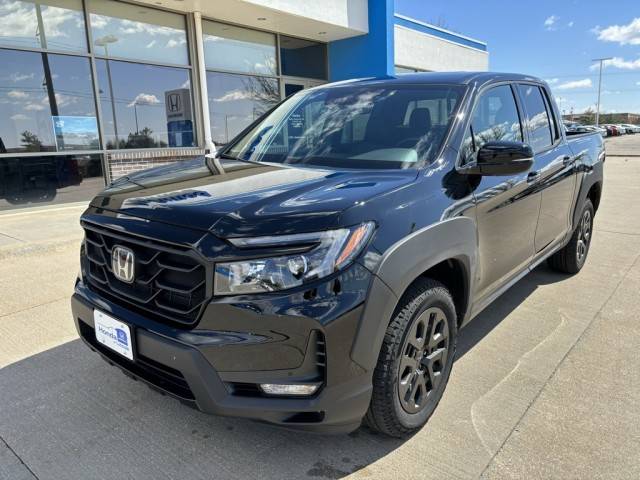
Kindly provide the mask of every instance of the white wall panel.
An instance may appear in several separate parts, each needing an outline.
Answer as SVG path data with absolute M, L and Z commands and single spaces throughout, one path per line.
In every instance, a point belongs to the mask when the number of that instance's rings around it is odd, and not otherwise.
M 395 25 L 395 64 L 418 69 L 433 71 L 487 71 L 489 64 L 489 53 L 432 36 L 428 34 L 397 25 Z

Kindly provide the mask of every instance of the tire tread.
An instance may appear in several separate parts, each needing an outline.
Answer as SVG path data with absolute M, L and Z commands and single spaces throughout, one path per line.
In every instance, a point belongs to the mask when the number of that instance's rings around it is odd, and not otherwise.
M 419 308 L 427 294 L 434 294 L 447 301 L 455 315 L 455 306 L 450 293 L 442 283 L 429 278 L 424 278 L 410 286 L 401 299 L 392 319 L 387 328 L 373 376 L 373 391 L 370 406 L 364 418 L 365 423 L 372 429 L 393 437 L 401 438 L 411 434 L 422 427 L 409 428 L 401 424 L 395 415 L 392 397 L 395 393 L 395 386 L 394 357 L 398 344 L 403 341 L 404 333 L 410 322 L 415 311 Z M 455 354 L 455 335 L 450 345 L 452 359 Z M 457 321 L 454 317 L 453 322 Z

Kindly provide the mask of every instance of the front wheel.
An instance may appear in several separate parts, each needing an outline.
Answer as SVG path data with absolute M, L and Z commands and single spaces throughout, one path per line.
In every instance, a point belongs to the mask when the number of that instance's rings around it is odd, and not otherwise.
M 387 329 L 374 374 L 372 400 L 365 419 L 371 428 L 393 437 L 404 437 L 421 428 L 432 415 L 442 396 L 450 374 L 454 359 L 457 333 L 457 325 L 455 308 L 450 292 L 440 283 L 430 279 L 425 279 L 411 286 L 403 297 Z
M 594 207 L 591 201 L 587 199 L 584 205 L 581 213 L 579 222 L 574 231 L 570 240 L 567 245 L 550 257 L 548 262 L 551 268 L 558 271 L 571 274 L 578 273 L 584 265 L 589 251 L 593 230 Z

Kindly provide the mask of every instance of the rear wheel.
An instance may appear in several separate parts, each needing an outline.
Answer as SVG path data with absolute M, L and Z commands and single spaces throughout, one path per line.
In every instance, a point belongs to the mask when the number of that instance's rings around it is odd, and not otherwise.
M 578 225 L 576 227 L 568 244 L 562 249 L 549 258 L 549 265 L 554 269 L 565 273 L 574 274 L 580 271 L 584 265 L 589 251 L 593 230 L 594 207 L 591 201 L 587 199 L 583 207 Z
M 365 419 L 371 428 L 394 437 L 402 437 L 410 434 L 422 427 L 431 416 L 442 396 L 452 368 L 456 344 L 457 326 L 454 303 L 448 290 L 440 283 L 430 279 L 425 279 L 411 287 L 403 297 L 387 330 L 374 374 L 372 400 Z

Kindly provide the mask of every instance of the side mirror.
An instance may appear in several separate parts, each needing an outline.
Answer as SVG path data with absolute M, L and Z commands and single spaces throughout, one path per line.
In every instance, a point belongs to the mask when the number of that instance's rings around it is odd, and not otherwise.
M 534 153 L 530 146 L 521 142 L 499 141 L 491 141 L 483 145 L 477 153 L 476 163 L 464 168 L 461 173 L 498 176 L 515 174 L 525 172 L 530 169 L 533 164 Z

